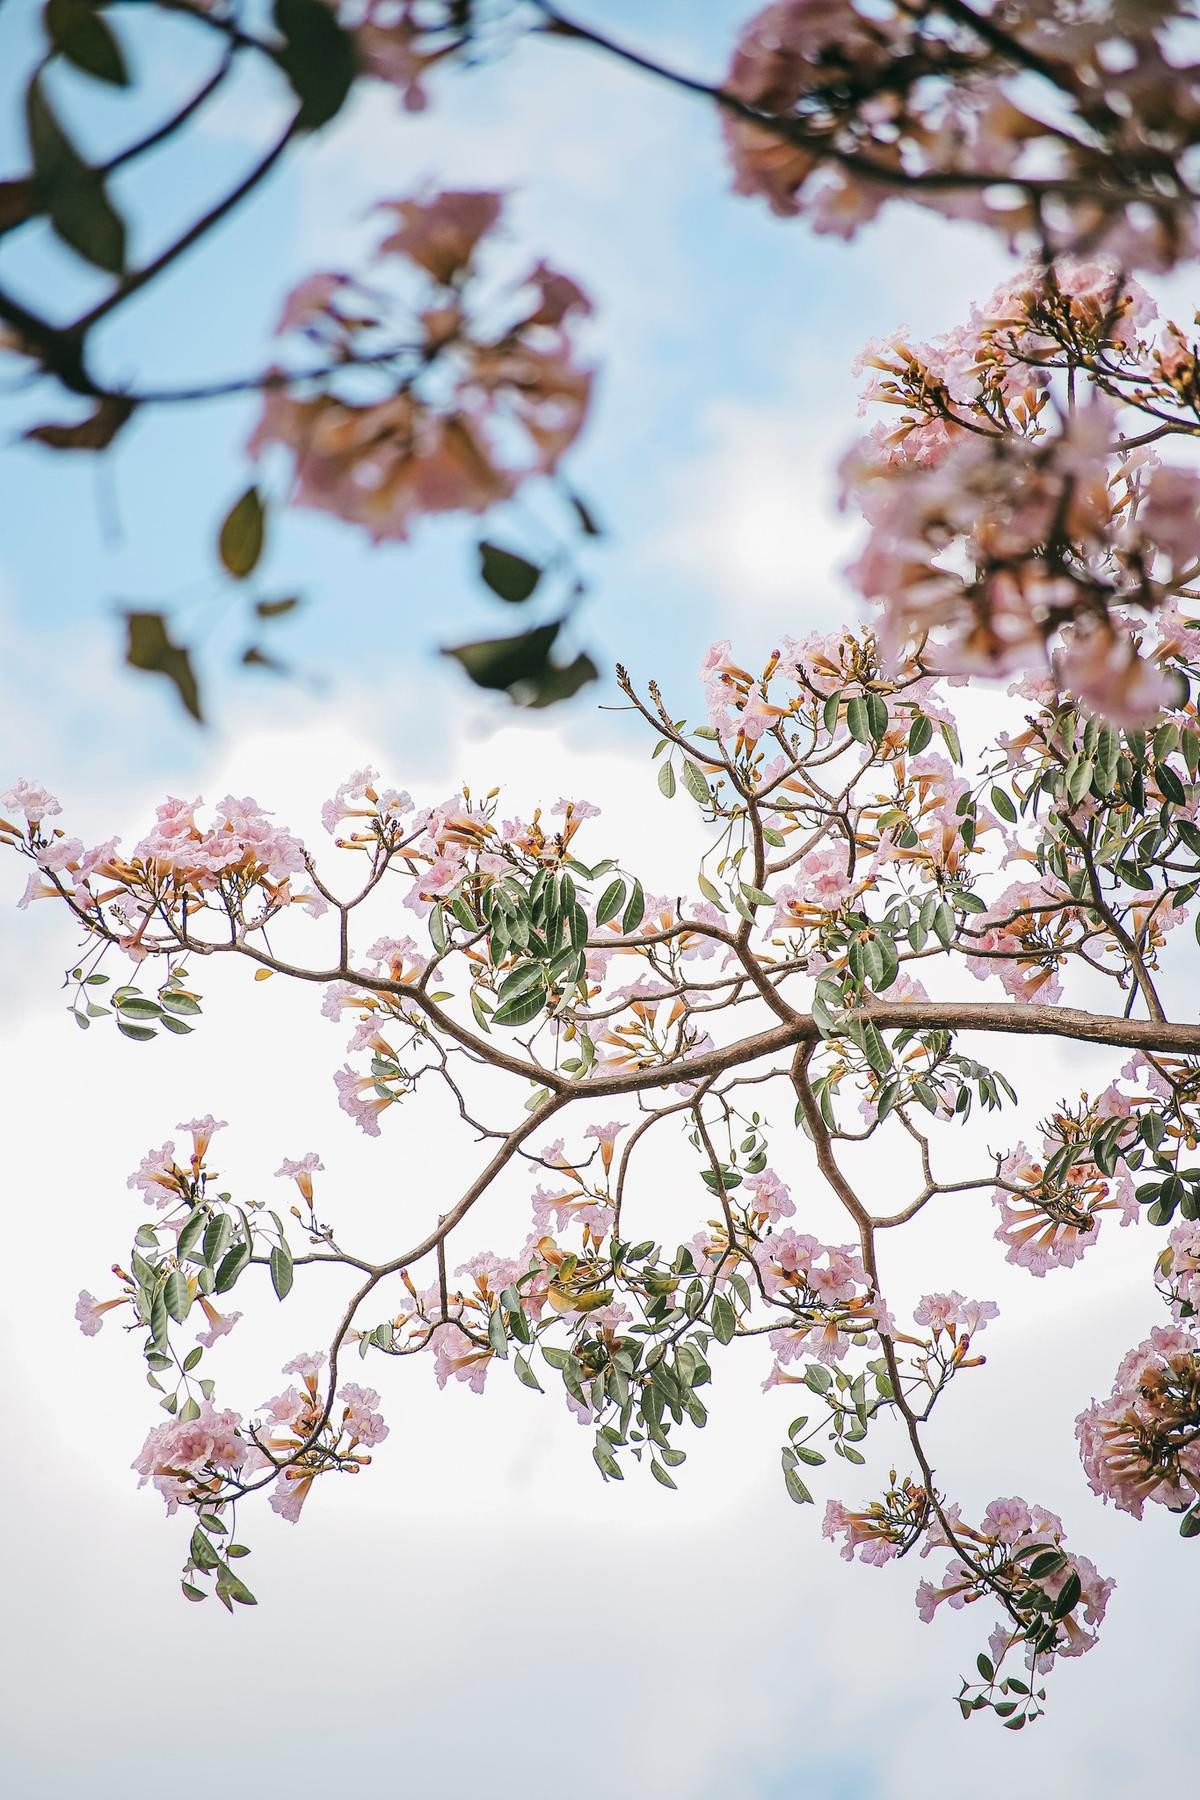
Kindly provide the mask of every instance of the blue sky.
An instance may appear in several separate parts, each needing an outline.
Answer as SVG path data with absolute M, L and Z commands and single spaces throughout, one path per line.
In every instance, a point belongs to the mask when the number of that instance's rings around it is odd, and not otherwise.
M 0 1712 L 18 1800 L 116 1800 L 135 1768 L 167 1771 L 179 1800 L 209 1794 L 214 1753 L 225 1780 L 305 1799 L 341 1787 L 521 1797 L 661 1794 L 685 1800 L 914 1800 L 931 1786 L 998 1800 L 1018 1784 L 1068 1800 L 1121 1800 L 1145 1787 L 1129 1696 L 1156 1692 L 1155 1769 L 1164 1783 L 1187 1772 L 1196 1659 L 1169 1630 L 1163 1585 L 1186 1579 L 1170 1520 L 1119 1520 L 1088 1501 L 1070 1437 L 1073 1416 L 1153 1318 L 1146 1263 L 1112 1235 L 1067 1290 L 999 1266 L 989 1228 L 917 1231 L 898 1274 L 1001 1299 L 991 1364 L 937 1439 L 970 1500 L 1021 1489 L 1067 1513 L 1078 1544 L 1122 1583 L 1101 1649 L 1056 1679 L 1052 1715 L 1023 1739 L 960 1722 L 949 1700 L 982 1635 L 971 1617 L 916 1623 L 912 1569 L 847 1569 L 784 1496 L 776 1465 L 788 1396 L 758 1397 L 759 1369 L 732 1377 L 678 1495 L 601 1489 L 574 1424 L 524 1393 L 435 1394 L 424 1370 L 391 1384 L 392 1438 L 354 1496 L 332 1495 L 293 1532 L 272 1518 L 254 1533 L 259 1611 L 233 1620 L 182 1604 L 173 1585 L 182 1539 L 126 1469 L 150 1421 L 132 1356 L 112 1331 L 85 1343 L 69 1315 L 81 1285 L 99 1292 L 130 1225 L 124 1175 L 181 1118 L 209 1109 L 230 1120 L 229 1164 L 252 1189 L 287 1155 L 320 1146 L 339 1215 L 372 1220 L 453 1178 L 456 1152 L 436 1119 L 367 1144 L 335 1108 L 329 1077 L 342 1043 L 305 996 L 218 981 L 204 1031 L 149 1048 L 73 1032 L 55 988 L 72 946 L 47 908 L 6 916 L 0 942 L 6 1096 L 4 1255 L 17 1270 L 0 1325 L 11 1470 L 0 1496 L 10 1626 Z M 599 398 L 569 470 L 607 526 L 580 635 L 605 667 L 618 658 L 693 704 L 695 663 L 711 637 L 730 635 L 747 656 L 853 613 L 838 576 L 855 531 L 836 511 L 836 461 L 858 428 L 850 363 L 865 339 L 905 320 L 923 337 L 954 323 L 1006 265 L 991 241 L 900 212 L 847 248 L 730 196 L 716 125 L 704 108 L 562 44 L 524 45 L 491 67 L 434 80 L 429 113 L 406 117 L 388 90 L 372 91 L 105 339 L 105 370 L 156 378 L 234 374 L 260 365 L 281 296 L 299 276 L 355 254 L 370 204 L 434 182 L 512 188 L 511 253 L 558 260 L 595 298 Z M 646 743 L 597 686 L 572 707 L 533 719 L 468 690 L 432 647 L 509 623 L 472 579 L 473 522 L 430 524 L 410 546 L 373 550 L 347 526 L 298 512 L 278 522 L 262 590 L 310 597 L 276 641 L 306 678 L 285 684 L 228 668 L 241 637 L 214 569 L 216 523 L 241 486 L 253 405 L 224 403 L 139 420 L 105 470 L 12 441 L 52 404 L 1 401 L 0 786 L 21 773 L 54 786 L 81 836 L 135 835 L 163 791 L 252 793 L 309 832 L 322 797 L 368 757 L 427 800 L 480 775 L 512 782 L 519 803 L 587 792 L 657 886 L 686 886 L 696 847 L 690 819 L 663 806 L 646 774 Z M 245 88 L 181 155 L 163 156 L 125 196 L 136 217 L 181 219 L 270 133 L 271 93 Z M 120 669 L 118 608 L 184 596 L 202 628 L 213 723 L 198 731 L 151 682 Z M 745 0 L 580 0 L 603 25 L 701 70 L 719 71 Z M 32 40 L 33 0 L 0 5 L 0 177 L 17 167 L 10 94 Z M 81 276 L 55 248 L 36 243 L 12 257 L 11 279 L 73 303 Z M 240 1327 L 263 1382 L 326 1314 L 313 1297 L 290 1300 L 285 1346 Z M 1031 1111 L 1093 1064 L 1033 1050 L 1021 1058 Z M 77 83 L 62 100 L 100 150 L 117 116 Z M 160 95 L 196 72 L 177 31 L 153 48 Z M 170 222 L 139 225 L 139 256 L 169 234 Z M 0 872 L 6 908 L 24 885 L 16 868 Z M 655 1203 L 672 1204 L 669 1166 Z

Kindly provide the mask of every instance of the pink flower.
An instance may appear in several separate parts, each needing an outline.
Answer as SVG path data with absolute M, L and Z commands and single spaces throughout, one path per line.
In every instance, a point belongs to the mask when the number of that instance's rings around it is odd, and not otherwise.
M 383 209 L 397 215 L 397 228 L 379 244 L 379 254 L 400 254 L 421 266 L 441 285 L 449 285 L 469 264 L 480 239 L 498 223 L 504 199 L 500 192 L 444 191 L 424 200 L 409 199 L 382 203 Z
M 933 1293 L 922 1297 L 913 1315 L 916 1323 L 930 1327 L 935 1332 L 961 1329 L 965 1337 L 985 1328 L 987 1322 L 999 1316 L 999 1310 L 993 1301 L 967 1301 L 956 1289 L 948 1293 Z
M 757 1174 L 746 1178 L 744 1186 L 746 1191 L 753 1196 L 753 1210 L 766 1216 L 772 1224 L 795 1213 L 795 1207 L 787 1187 L 770 1167 Z
M 601 808 L 586 800 L 571 800 L 560 797 L 551 810 L 553 816 L 572 818 L 578 823 L 601 816 Z
M 209 1324 L 209 1330 L 197 1334 L 197 1342 L 206 1348 L 212 1349 L 218 1339 L 229 1333 L 243 1316 L 241 1312 L 220 1313 L 204 1295 L 199 1295 L 199 1304 Z
M 197 1490 L 204 1491 L 216 1479 L 245 1462 L 252 1448 L 241 1434 L 242 1418 L 232 1411 L 216 1411 L 208 1400 L 201 1401 L 197 1418 L 189 1420 L 175 1418 L 151 1430 L 132 1467 L 140 1476 L 139 1487 L 151 1479 L 166 1502 L 168 1513 L 173 1513 L 179 1504 L 188 1502 Z
M 161 1209 L 183 1198 L 182 1176 L 174 1161 L 174 1143 L 169 1141 L 158 1150 L 151 1150 L 146 1153 L 136 1171 L 127 1178 L 127 1187 L 141 1192 L 146 1203 Z
M 203 1161 L 213 1135 L 217 1130 L 225 1128 L 227 1122 L 217 1120 L 210 1114 L 188 1122 L 179 1122 L 175 1129 L 191 1132 L 193 1139 L 193 1162 L 197 1164 Z
M 323 1171 L 324 1167 L 316 1152 L 309 1152 L 303 1158 L 294 1160 L 285 1158 L 279 1169 L 275 1172 L 276 1178 L 294 1179 L 303 1198 L 311 1204 L 313 1196 L 312 1176 L 314 1172 Z
M 103 1316 L 106 1312 L 127 1303 L 125 1297 L 99 1302 L 86 1290 L 81 1290 L 74 1311 L 74 1315 L 84 1335 L 90 1337 L 96 1335 L 102 1327 Z
M 61 806 L 58 800 L 43 787 L 22 778 L 16 781 L 11 787 L 0 794 L 0 812 L 22 813 L 30 827 L 39 824 L 47 817 L 61 814 Z
M 372 1076 L 359 1077 L 349 1065 L 344 1065 L 341 1070 L 335 1071 L 334 1078 L 341 1108 L 353 1118 L 367 1136 L 380 1136 L 379 1113 L 392 1101 L 375 1093 L 375 1085 Z M 367 1091 L 375 1095 L 370 1101 L 364 1097 Z
M 464 1383 L 476 1394 L 482 1394 L 493 1352 L 475 1346 L 456 1325 L 446 1324 L 437 1328 L 430 1339 L 435 1351 L 435 1375 L 439 1388 L 444 1388 L 451 1377 Z
M 300 1353 L 282 1367 L 283 1374 L 297 1374 L 309 1384 L 316 1382 L 327 1358 L 322 1350 L 310 1354 Z
M 344 1403 L 345 1408 L 342 1429 L 355 1442 L 367 1447 L 380 1443 L 387 1437 L 389 1429 L 378 1412 L 380 1397 L 375 1390 L 347 1383 L 339 1390 L 337 1398 Z

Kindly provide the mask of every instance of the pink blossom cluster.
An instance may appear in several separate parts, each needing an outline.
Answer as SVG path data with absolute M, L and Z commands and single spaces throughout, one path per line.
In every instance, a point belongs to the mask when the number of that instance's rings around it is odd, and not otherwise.
M 1111 1210 L 1119 1213 L 1123 1227 L 1136 1222 L 1139 1215 L 1132 1182 L 1124 1173 L 1110 1179 L 1099 1174 L 1093 1164 L 1081 1155 L 1058 1181 L 1047 1181 L 1044 1163 L 1032 1158 L 1023 1142 L 1001 1162 L 999 1177 L 1006 1185 L 996 1188 L 992 1198 L 1001 1218 L 994 1235 L 1006 1247 L 1006 1261 L 1027 1268 L 1034 1276 L 1043 1277 L 1051 1268 L 1072 1266 L 1096 1240 L 1102 1214 Z M 1059 1147 L 1053 1138 L 1045 1139 L 1047 1158 Z
M 1052 1649 L 1037 1654 L 1036 1666 L 1044 1669 L 1055 1656 L 1078 1656 L 1093 1648 L 1115 1581 L 1101 1576 L 1088 1557 L 1062 1552 L 1064 1529 L 1060 1517 L 1046 1509 L 1014 1497 L 995 1499 L 988 1505 L 977 1528 L 966 1525 L 957 1507 L 944 1508 L 948 1530 L 937 1520 L 932 1520 L 921 1555 L 940 1549 L 951 1552 L 940 1586 L 923 1579 L 915 1596 L 921 1621 L 930 1623 L 938 1607 L 947 1602 L 952 1611 L 998 1593 L 1005 1594 L 1024 1624 L 1041 1623 L 1045 1616 L 1036 1603 L 1037 1592 L 1055 1601 L 1073 1575 L 1080 1581 L 1080 1596 L 1075 1606 L 1058 1623 L 1058 1635 Z M 1024 1640 L 1024 1629 L 1014 1629 L 1011 1617 L 994 1632 L 989 1642 L 997 1666 L 1014 1645 Z M 1061 1552 L 1058 1566 L 1035 1576 L 1029 1571 L 1038 1553 Z
M 869 520 L 870 534 L 850 574 L 866 597 L 881 604 L 886 654 L 932 635 L 930 651 L 944 670 L 995 675 L 1025 673 L 1068 692 L 1117 723 L 1137 726 L 1179 700 L 1177 662 L 1200 645 L 1176 604 L 1200 557 L 1200 476 L 1190 469 L 1164 463 L 1118 415 L 1116 399 L 1170 425 L 1195 383 L 1195 358 L 1172 325 L 1156 347 L 1140 335 L 1156 310 L 1149 294 L 1108 261 L 1064 258 L 1051 266 L 1030 261 L 961 327 L 928 344 L 912 346 L 903 331 L 867 346 L 856 368 L 873 370 L 862 399 L 903 409 L 897 427 L 881 425 L 844 463 L 845 481 Z M 1083 379 L 1083 395 L 1063 406 L 1051 378 L 1066 366 Z
M 1110 156 L 1122 165 L 1163 166 L 1164 155 L 1185 158 L 1197 135 L 1191 98 L 1193 71 L 1166 47 L 1173 2 L 1122 9 L 1119 28 L 1106 8 L 1016 8 L 979 30 L 965 8 L 935 4 L 914 8 L 894 0 L 773 0 L 743 26 L 723 87 L 746 111 L 725 110 L 721 119 L 737 192 L 761 196 L 780 217 L 803 213 L 815 230 L 849 238 L 890 199 L 903 196 L 951 217 L 986 223 L 1005 234 L 1105 244 L 1124 266 L 1166 266 L 1195 252 L 1194 225 L 1184 190 L 1146 185 L 1144 204 L 1098 176 Z M 1048 112 L 1029 106 L 1022 70 L 1035 65 L 1049 74 L 1058 104 Z M 1021 184 L 1047 179 L 1068 182 L 1048 210 Z M 1118 29 L 1122 55 L 1111 55 L 1111 38 Z
M 164 1499 L 168 1513 L 174 1513 L 179 1505 L 201 1504 L 206 1497 L 219 1493 L 228 1474 L 243 1468 L 252 1459 L 262 1460 L 243 1432 L 243 1421 L 236 1412 L 216 1409 L 205 1398 L 194 1418 L 175 1417 L 152 1429 L 132 1466 L 140 1476 L 139 1487 L 151 1481 Z
M 750 1250 L 766 1295 L 794 1315 L 794 1321 L 769 1333 L 769 1343 L 776 1360 L 764 1388 L 794 1379 L 785 1373 L 787 1365 L 804 1355 L 814 1355 L 823 1363 L 837 1363 L 860 1334 L 866 1334 L 866 1342 L 875 1344 L 877 1330 L 892 1330 L 891 1316 L 875 1294 L 858 1252 L 850 1246 L 830 1246 L 787 1226 L 756 1241 Z
M 1075 1423 L 1081 1459 L 1092 1492 L 1140 1519 L 1147 1500 L 1180 1511 L 1195 1503 L 1200 1492 L 1200 1344 L 1190 1329 L 1160 1326 L 1126 1355 L 1117 1371 L 1110 1396 L 1085 1408 Z
M 384 397 L 368 402 L 343 396 L 335 384 L 302 398 L 281 381 L 267 387 L 250 449 L 255 456 L 276 443 L 292 455 L 294 504 L 325 510 L 364 527 L 375 541 L 407 539 L 418 516 L 460 511 L 477 514 L 510 497 L 531 477 L 552 474 L 583 426 L 591 394 L 592 372 L 579 363 L 572 322 L 592 309 L 576 283 L 539 261 L 516 287 L 525 303 L 478 292 L 477 249 L 500 218 L 503 196 L 496 192 L 448 191 L 386 203 L 392 226 L 379 245 L 379 256 L 399 258 L 425 277 L 429 286 L 407 328 L 418 340 L 408 349 L 409 371 L 398 380 L 389 375 Z M 317 339 L 340 363 L 382 366 L 380 290 L 362 288 L 342 274 L 308 276 L 285 304 L 280 328 Z
M 985 1329 L 988 1323 L 999 1316 L 999 1309 L 993 1301 L 968 1300 L 955 1289 L 947 1293 L 936 1292 L 922 1296 L 913 1314 L 916 1323 L 927 1328 L 935 1335 L 945 1333 L 953 1337 L 968 1339 Z

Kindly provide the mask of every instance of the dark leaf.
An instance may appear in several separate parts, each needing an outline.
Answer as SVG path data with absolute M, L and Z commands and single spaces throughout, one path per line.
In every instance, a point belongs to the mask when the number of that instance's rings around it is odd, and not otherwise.
M 561 619 L 511 637 L 483 640 L 447 648 L 441 653 L 458 661 L 472 681 L 478 686 L 493 691 L 507 691 L 524 683 L 536 683 L 550 673 L 549 654 L 560 629 Z
M 197 683 L 192 669 L 188 650 L 170 641 L 163 614 L 148 612 L 130 612 L 125 615 L 128 627 L 127 664 L 134 668 L 162 674 L 174 684 L 187 711 L 198 721 L 202 720 Z
M 254 610 L 258 617 L 264 619 L 272 619 L 283 616 L 293 610 L 300 604 L 299 596 L 290 596 L 275 600 L 261 600 L 256 602 Z
M 540 709 L 572 697 L 583 686 L 597 678 L 598 670 L 588 655 L 582 652 L 570 664 L 563 666 L 549 665 L 538 680 L 531 696 L 524 703 L 534 709 Z
M 297 119 L 298 128 L 314 132 L 332 120 L 341 109 L 351 89 L 358 68 L 354 37 L 338 20 L 323 0 L 274 0 L 273 20 L 284 42 L 275 57 L 300 103 Z
M 542 569 L 527 559 L 484 540 L 478 546 L 481 576 L 486 585 L 503 600 L 510 603 L 522 603 L 532 595 L 541 579 Z
M 26 439 L 38 442 L 56 450 L 100 451 L 107 448 L 134 411 L 133 404 L 117 396 L 99 400 L 93 410 L 85 419 L 73 424 L 51 423 L 30 428 L 24 435 Z
M 91 0 L 48 0 L 44 18 L 48 36 L 55 49 L 77 69 L 116 86 L 129 86 L 128 71 L 118 42 Z
M 101 177 L 82 160 L 66 136 L 35 78 L 27 89 L 26 104 L 27 125 L 38 201 L 47 213 L 57 235 L 81 257 L 109 273 L 118 275 L 123 272 L 125 255 L 125 225 L 108 200 Z
M 35 189 L 32 181 L 26 177 L 0 181 L 0 234 L 13 228 L 35 215 L 37 208 Z
M 226 569 L 235 579 L 243 579 L 253 572 L 262 555 L 265 535 L 265 512 L 258 488 L 253 485 L 243 493 L 230 510 L 220 529 L 218 546 L 220 558 Z
M 594 537 L 602 536 L 603 532 L 590 509 L 578 494 L 572 493 L 568 496 L 570 505 L 574 511 L 585 534 Z

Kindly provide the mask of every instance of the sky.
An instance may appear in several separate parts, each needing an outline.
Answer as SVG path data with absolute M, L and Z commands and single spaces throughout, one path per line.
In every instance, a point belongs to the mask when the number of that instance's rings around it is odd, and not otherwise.
M 794 1408 L 749 1354 L 722 1378 L 675 1495 L 643 1481 L 601 1485 L 584 1434 L 554 1401 L 493 1380 L 485 1397 L 435 1389 L 428 1367 L 372 1368 L 393 1431 L 360 1481 L 321 1484 L 297 1528 L 264 1516 L 250 1534 L 255 1612 L 186 1607 L 175 1581 L 185 1536 L 127 1467 L 155 1416 L 130 1343 L 112 1329 L 85 1341 L 70 1315 L 80 1287 L 100 1293 L 138 1218 L 125 1175 L 183 1119 L 209 1110 L 230 1121 L 221 1165 L 243 1192 L 265 1194 L 281 1157 L 322 1152 L 322 1202 L 365 1240 L 431 1215 L 473 1155 L 436 1110 L 391 1118 L 380 1142 L 367 1142 L 334 1103 L 342 1039 L 306 994 L 221 971 L 193 1037 L 141 1046 L 68 1022 L 58 984 L 74 945 L 50 908 L 12 911 L 26 877 L 0 867 L 5 1298 L 0 1323 L 7 1472 L 0 1490 L 0 1546 L 9 1623 L 0 1652 L 0 1728 L 18 1800 L 111 1799 L 152 1774 L 183 1800 L 200 1800 L 219 1781 L 307 1799 L 331 1788 L 494 1796 L 666 1794 L 686 1800 L 909 1800 L 931 1786 L 997 1800 L 1018 1785 L 1072 1800 L 1122 1800 L 1156 1781 L 1186 1780 L 1197 1668 L 1172 1604 L 1192 1565 L 1167 1516 L 1136 1524 L 1091 1500 L 1073 1451 L 1073 1418 L 1158 1315 L 1149 1277 L 1156 1241 L 1108 1228 L 1080 1273 L 1037 1281 L 1002 1264 L 987 1218 L 927 1214 L 887 1254 L 905 1292 L 952 1286 L 1001 1303 L 985 1368 L 952 1392 L 932 1434 L 937 1462 L 969 1505 L 1015 1491 L 1063 1512 L 1074 1544 L 1119 1581 L 1099 1649 L 1054 1677 L 1049 1716 L 1019 1738 L 959 1716 L 950 1699 L 992 1620 L 915 1618 L 913 1567 L 847 1568 L 782 1489 L 777 1450 Z M 837 462 L 859 428 L 851 362 L 865 340 L 906 321 L 919 338 L 953 325 L 1008 267 L 1003 249 L 970 230 L 898 213 L 849 246 L 821 241 L 730 193 L 716 125 L 704 108 L 562 44 L 540 43 L 434 82 L 427 114 L 404 115 L 390 90 L 367 91 L 229 226 L 105 336 L 105 369 L 152 379 L 210 378 L 259 366 L 283 292 L 307 271 L 350 261 L 369 240 L 371 204 L 435 183 L 509 188 L 513 256 L 547 255 L 578 278 L 597 303 L 590 343 L 603 374 L 571 477 L 605 523 L 579 636 L 606 671 L 617 657 L 690 707 L 703 646 L 729 635 L 751 667 L 779 638 L 857 618 L 841 574 L 857 529 L 837 508 Z M 365 761 L 427 802 L 468 781 L 504 784 L 515 811 L 573 792 L 603 806 L 592 843 L 637 857 L 649 887 L 686 889 L 700 843 L 694 813 L 659 798 L 644 737 L 605 678 L 570 707 L 531 717 L 466 688 L 434 648 L 506 625 L 474 581 L 472 529 L 438 521 L 407 545 L 374 550 L 338 522 L 293 512 L 272 535 L 263 591 L 307 596 L 277 640 L 295 680 L 236 673 L 242 627 L 213 568 L 215 527 L 242 485 L 255 405 L 240 400 L 137 421 L 102 470 L 15 441 L 49 407 L 18 394 L 0 402 L 0 787 L 19 774 L 48 783 L 78 836 L 138 835 L 162 794 L 252 794 L 315 842 L 320 801 Z M 247 86 L 123 192 L 141 258 L 269 136 L 274 96 Z M 155 685 L 120 668 L 119 609 L 182 600 L 199 634 L 210 721 L 198 730 Z M 743 3 L 609 0 L 589 16 L 685 67 L 719 72 Z M 217 1355 L 252 1402 L 294 1350 L 325 1336 L 330 1296 L 298 1287 L 277 1320 L 261 1303 Z M 1052 1095 L 1112 1072 L 1091 1051 L 1028 1046 L 1015 1059 L 1025 1131 Z M 0 5 L 0 178 L 20 167 L 13 99 L 34 40 L 32 0 Z M 36 240 L 0 265 L 21 291 L 76 303 L 87 281 L 54 247 Z M 665 1150 L 642 1177 L 647 1228 L 689 1236 L 696 1223 Z M 141 48 L 163 103 L 196 77 L 192 40 L 167 32 Z M 65 81 L 60 96 L 95 155 L 124 128 L 114 106 Z M 802 1187 L 806 1161 L 780 1130 L 775 1165 Z M 504 1202 L 462 1252 L 505 1242 Z M 900 1178 L 882 1159 L 864 1169 L 882 1191 Z M 817 1493 L 852 1500 L 845 1473 Z

